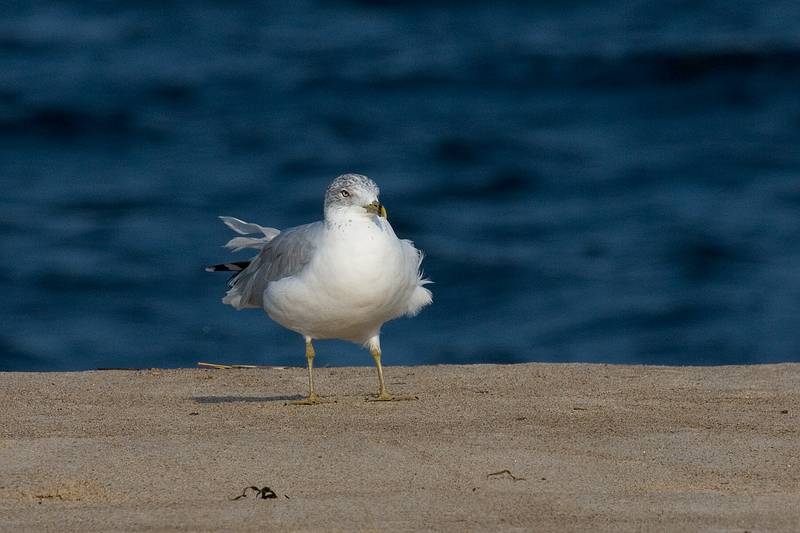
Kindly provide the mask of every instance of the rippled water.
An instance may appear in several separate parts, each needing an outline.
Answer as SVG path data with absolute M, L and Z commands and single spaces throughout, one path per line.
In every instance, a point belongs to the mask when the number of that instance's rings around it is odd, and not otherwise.
M 204 2 L 188 8 L 181 3 L 13 2 L 0 21 L 0 284 L 4 300 L 0 330 L 0 369 L 79 369 L 101 367 L 191 366 L 197 361 L 303 365 L 302 342 L 255 311 L 238 312 L 220 303 L 226 278 L 202 272 L 202 265 L 232 258 L 220 247 L 230 235 L 215 217 L 224 214 L 280 228 L 320 217 L 323 188 L 333 176 L 346 171 L 366 173 L 378 181 L 396 231 L 425 250 L 436 303 L 417 318 L 387 324 L 383 339 L 386 363 L 586 361 L 686 364 L 800 361 L 800 6 L 798 2 L 546 2 L 531 8 L 509 3 L 381 2 Z M 327 341 L 318 347 L 320 365 L 372 364 L 367 354 L 355 346 Z

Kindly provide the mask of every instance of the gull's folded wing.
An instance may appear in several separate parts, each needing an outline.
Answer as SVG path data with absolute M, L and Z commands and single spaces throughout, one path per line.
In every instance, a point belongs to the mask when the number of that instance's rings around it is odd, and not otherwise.
M 259 254 L 251 260 L 250 264 L 229 282 L 230 288 L 222 302 L 228 304 L 238 309 L 249 308 L 261 308 L 263 293 L 268 283 L 293 275 L 301 271 L 310 261 L 316 248 L 316 244 L 324 228 L 322 221 L 312 223 L 287 229 L 281 232 L 264 244 Z

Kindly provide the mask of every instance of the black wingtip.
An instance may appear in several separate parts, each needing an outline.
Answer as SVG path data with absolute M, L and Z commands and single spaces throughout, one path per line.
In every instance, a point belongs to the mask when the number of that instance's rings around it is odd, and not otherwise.
M 207 266 L 203 269 L 207 272 L 239 272 L 245 269 L 250 263 L 249 261 L 242 261 L 240 262 L 226 263 Z

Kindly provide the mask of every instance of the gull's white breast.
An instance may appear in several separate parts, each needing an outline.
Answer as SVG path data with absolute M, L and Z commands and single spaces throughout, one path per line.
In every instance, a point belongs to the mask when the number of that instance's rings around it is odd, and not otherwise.
M 419 260 L 418 253 L 409 242 L 398 239 L 387 220 L 377 217 L 360 217 L 329 222 L 311 261 L 299 274 L 269 283 L 264 293 L 263 303 L 265 311 L 275 321 L 287 328 L 315 339 L 336 338 L 362 343 L 378 333 L 383 323 L 408 312 L 415 290 L 421 290 L 418 270 Z

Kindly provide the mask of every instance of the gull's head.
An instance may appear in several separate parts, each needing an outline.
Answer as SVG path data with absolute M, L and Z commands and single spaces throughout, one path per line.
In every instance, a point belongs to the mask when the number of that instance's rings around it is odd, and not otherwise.
M 343 174 L 333 180 L 326 191 L 324 208 L 326 218 L 343 215 L 348 216 L 372 216 L 376 215 L 386 218 L 386 211 L 379 201 L 378 197 L 380 192 L 378 187 L 373 180 L 365 176 L 357 174 Z

